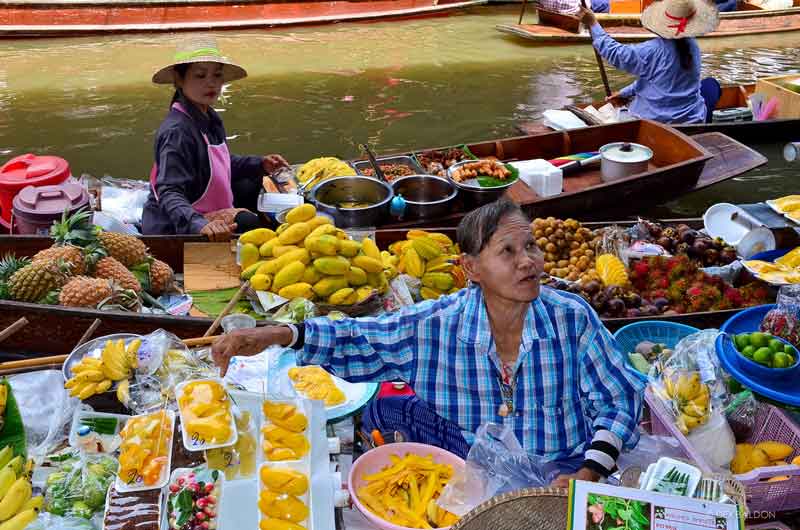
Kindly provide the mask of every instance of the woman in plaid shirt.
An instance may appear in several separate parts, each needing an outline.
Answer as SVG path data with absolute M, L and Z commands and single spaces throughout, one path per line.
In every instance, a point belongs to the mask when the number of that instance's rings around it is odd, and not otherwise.
M 565 485 L 570 478 L 597 480 L 611 473 L 622 446 L 635 444 L 643 386 L 627 369 L 623 355 L 593 309 L 579 296 L 541 286 L 539 279 L 543 269 L 543 254 L 534 241 L 528 219 L 514 202 L 503 199 L 467 214 L 457 231 L 463 266 L 472 285 L 456 293 L 427 301 L 384 316 L 333 321 L 324 317 L 307 320 L 300 326 L 287 325 L 240 330 L 221 338 L 213 347 L 213 356 L 224 372 L 232 355 L 253 355 L 276 343 L 297 349 L 297 365 L 316 364 L 351 382 L 406 380 L 417 396 L 377 399 L 365 413 L 365 423 L 384 431 L 400 430 L 407 440 L 436 444 L 465 457 L 473 433 L 486 421 L 509 425 L 527 451 L 554 461 L 581 461 L 577 473 L 557 478 L 557 485 Z

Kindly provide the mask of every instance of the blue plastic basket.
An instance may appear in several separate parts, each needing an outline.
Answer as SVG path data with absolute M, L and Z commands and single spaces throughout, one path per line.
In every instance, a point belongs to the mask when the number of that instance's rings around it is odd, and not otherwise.
M 766 304 L 746 309 L 737 313 L 728 319 L 720 328 L 721 331 L 731 334 L 747 333 L 759 331 L 762 320 L 769 311 L 775 307 L 775 304 Z
M 627 360 L 627 355 L 634 352 L 637 345 L 644 340 L 662 344 L 671 349 L 675 347 L 680 340 L 687 336 L 700 331 L 698 328 L 674 322 L 664 321 L 647 320 L 626 325 L 615 332 L 614 336 Z M 647 376 L 639 372 L 628 362 L 629 369 L 643 381 L 647 381 Z

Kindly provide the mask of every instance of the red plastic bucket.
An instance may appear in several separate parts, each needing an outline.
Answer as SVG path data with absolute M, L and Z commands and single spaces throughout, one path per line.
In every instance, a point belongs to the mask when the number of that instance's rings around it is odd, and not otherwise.
M 69 179 L 57 185 L 35 187 L 29 186 L 21 190 L 13 200 L 13 232 L 21 234 L 35 234 L 48 235 L 53 221 L 60 221 L 65 210 L 70 215 L 89 205 L 89 195 L 85 188 L 74 179 Z
M 43 186 L 59 184 L 71 176 L 68 162 L 62 158 L 53 156 L 37 156 L 29 153 L 11 159 L 0 168 L 0 223 L 7 228 L 10 226 L 14 197 L 24 188 L 28 186 Z

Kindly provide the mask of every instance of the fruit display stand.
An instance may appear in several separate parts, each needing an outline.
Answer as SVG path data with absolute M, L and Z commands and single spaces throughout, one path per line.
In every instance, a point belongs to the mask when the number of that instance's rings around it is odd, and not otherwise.
M 777 108 L 769 118 L 796 118 L 800 117 L 800 93 L 790 90 L 785 84 L 800 81 L 800 76 L 793 74 L 792 75 L 769 77 L 758 79 L 756 85 L 755 93 L 764 95 L 766 103 L 773 97 L 777 100 Z

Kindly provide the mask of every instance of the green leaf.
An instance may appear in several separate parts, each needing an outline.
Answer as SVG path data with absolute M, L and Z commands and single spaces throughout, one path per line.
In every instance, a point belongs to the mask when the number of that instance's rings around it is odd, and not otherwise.
M 176 526 L 180 527 L 189 522 L 193 514 L 193 506 L 192 495 L 189 490 L 184 489 L 169 499 L 172 507 L 172 512 L 176 520 Z
M 631 509 L 621 509 L 620 511 L 619 509 L 617 516 L 624 521 L 626 521 L 630 520 L 632 516 L 632 512 Z
M 0 383 L 7 387 L 8 394 L 5 415 L 5 422 L 3 427 L 0 431 L 0 448 L 10 444 L 14 451 L 14 456 L 21 456 L 27 459 L 27 451 L 25 431 L 19 407 L 11 387 L 7 379 L 3 379 Z

